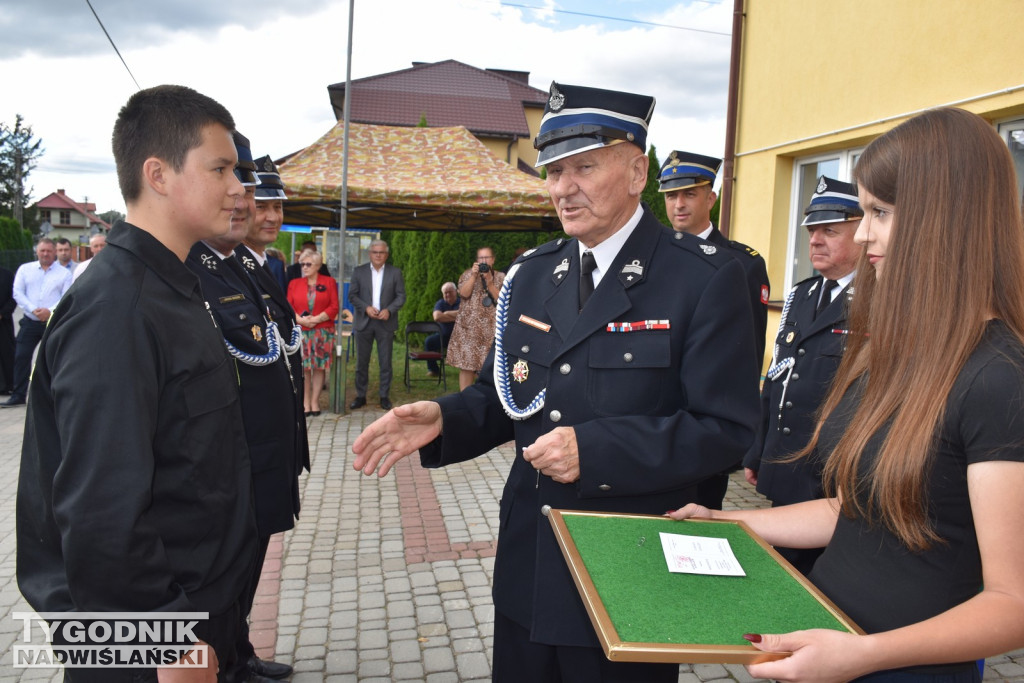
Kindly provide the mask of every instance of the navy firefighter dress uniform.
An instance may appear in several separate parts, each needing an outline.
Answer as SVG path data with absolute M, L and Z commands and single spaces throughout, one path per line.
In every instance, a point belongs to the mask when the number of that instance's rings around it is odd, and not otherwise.
M 586 306 L 579 310 L 580 249 L 575 239 L 553 241 L 523 255 L 508 273 L 498 304 L 495 344 L 475 384 L 459 394 L 442 397 L 443 436 L 419 450 L 423 466 L 436 467 L 470 459 L 514 438 L 517 453 L 502 495 L 493 595 L 496 610 L 531 631 L 531 640 L 544 644 L 597 647 L 598 641 L 544 513 L 547 508 L 660 514 L 694 500 L 697 482 L 738 463 L 751 444 L 758 417 L 754 338 L 742 266 L 721 248 L 662 226 L 645 206 L 641 220 L 602 277 Z M 561 484 L 538 472 L 522 458 L 522 449 L 560 425 L 575 427 L 582 473 L 575 483 Z

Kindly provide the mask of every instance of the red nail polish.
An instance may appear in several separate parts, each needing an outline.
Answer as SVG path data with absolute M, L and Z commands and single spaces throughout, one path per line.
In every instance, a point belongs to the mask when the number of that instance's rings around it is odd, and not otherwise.
M 675 510 L 669 510 L 664 513 L 666 515 L 670 515 Z
M 759 634 L 744 634 L 743 637 L 746 640 L 752 643 L 760 643 L 762 640 L 762 636 Z

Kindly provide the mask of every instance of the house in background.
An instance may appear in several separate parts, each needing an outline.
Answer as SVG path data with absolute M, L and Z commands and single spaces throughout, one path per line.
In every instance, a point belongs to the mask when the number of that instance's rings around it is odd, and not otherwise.
M 417 126 L 423 119 L 429 127 L 464 126 L 498 158 L 525 172 L 538 175 L 534 167 L 538 153 L 533 147 L 548 96 L 548 92 L 529 86 L 529 72 L 478 68 L 453 60 L 434 63 L 415 62 L 411 68 L 352 81 L 351 122 L 396 126 Z M 343 119 L 346 86 L 344 82 L 327 86 L 337 121 Z
M 96 204 L 89 202 L 78 202 L 67 196 L 64 189 L 59 190 L 46 196 L 31 207 L 38 211 L 42 224 L 41 229 L 49 239 L 67 238 L 75 248 L 74 260 L 89 258 L 88 243 L 90 236 L 99 232 L 109 232 L 111 226 L 96 215 Z
M 938 0 L 922 3 L 885 0 L 793 0 L 770 2 L 743 1 L 743 14 L 730 237 L 755 247 L 766 257 L 774 300 L 783 300 L 793 285 L 814 273 L 809 261 L 806 229 L 799 227 L 819 174 L 849 181 L 860 152 L 876 137 L 923 110 L 940 106 L 957 106 L 985 117 L 1006 141 L 1017 165 L 1019 182 L 1024 189 L 1024 73 L 1013 57 L 1020 45 L 1019 20 L 1023 15 L 1020 0 L 991 0 L 983 4 Z M 778 313 L 769 324 L 769 343 L 774 340 Z

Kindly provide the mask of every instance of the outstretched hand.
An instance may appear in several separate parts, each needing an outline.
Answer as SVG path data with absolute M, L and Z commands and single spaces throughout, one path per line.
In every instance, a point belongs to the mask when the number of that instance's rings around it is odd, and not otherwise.
M 354 455 L 353 468 L 369 476 L 376 471 L 379 477 L 385 476 L 397 461 L 415 452 L 421 447 L 431 442 L 441 433 L 442 421 L 440 406 L 432 401 L 420 401 L 410 404 L 398 406 L 368 426 L 356 440 L 352 448 Z
M 703 506 L 694 503 L 690 503 L 676 510 L 666 513 L 667 516 L 675 520 L 683 520 L 692 518 L 697 519 L 710 519 L 714 517 L 713 511 Z

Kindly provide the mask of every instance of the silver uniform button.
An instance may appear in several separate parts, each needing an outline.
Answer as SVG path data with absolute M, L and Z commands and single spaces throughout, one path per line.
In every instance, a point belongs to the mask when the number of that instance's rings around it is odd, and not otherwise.
M 550 516 L 551 506 L 546 504 L 541 507 L 541 511 L 542 515 L 546 516 Z
M 793 406 L 792 402 L 790 401 L 786 401 L 785 406 L 787 408 L 792 408 Z
M 529 345 L 525 345 L 521 347 L 521 351 L 524 355 L 525 354 L 529 353 L 530 349 Z
M 784 435 L 788 435 L 791 433 L 791 429 L 787 427 L 784 427 L 782 431 Z
M 606 492 L 611 490 L 611 486 L 606 484 L 603 484 L 598 487 L 600 491 L 604 491 Z
M 566 363 L 565 363 L 560 366 L 559 370 L 561 374 L 566 375 L 570 373 L 571 369 L 571 368 L 570 364 Z
M 798 349 L 797 353 L 799 356 L 803 356 L 806 354 L 806 350 L 802 348 L 800 349 Z
M 794 381 L 799 380 L 799 374 L 797 373 L 793 373 L 791 379 Z
M 628 363 L 632 362 L 634 357 L 632 353 L 626 352 L 623 356 L 624 361 Z
M 557 410 L 553 410 L 549 412 L 549 417 L 552 422 L 559 422 L 562 417 L 561 412 Z

